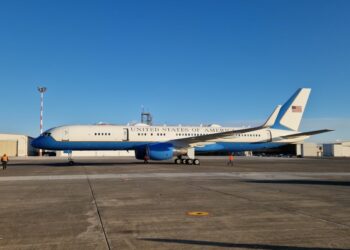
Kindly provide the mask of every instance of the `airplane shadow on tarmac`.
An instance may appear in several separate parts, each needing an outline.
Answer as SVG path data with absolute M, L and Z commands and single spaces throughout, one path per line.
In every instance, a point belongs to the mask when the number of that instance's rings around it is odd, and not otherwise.
M 269 184 L 289 184 L 293 185 L 297 184 L 302 185 L 321 185 L 346 186 L 350 186 L 350 182 L 348 181 L 338 181 L 320 180 L 247 180 L 249 181 L 244 181 L 248 183 Z
M 187 244 L 193 245 L 208 246 L 216 247 L 231 248 L 239 248 L 252 249 L 275 250 L 329 250 L 348 250 L 343 248 L 339 248 L 315 247 L 304 247 L 288 246 L 276 245 L 258 244 L 236 243 L 217 242 L 209 241 L 190 240 L 176 239 L 171 239 L 151 238 L 141 238 L 138 240 L 150 241 L 164 243 Z

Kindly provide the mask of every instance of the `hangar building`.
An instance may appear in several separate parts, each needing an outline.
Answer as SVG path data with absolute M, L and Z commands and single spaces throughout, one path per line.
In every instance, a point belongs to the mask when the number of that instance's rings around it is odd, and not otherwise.
M 296 144 L 296 154 L 297 156 L 306 157 L 321 157 L 323 154 L 323 147 L 314 143 L 307 142 L 303 142 L 305 143 Z
M 21 156 L 19 157 L 37 155 L 37 150 L 31 147 L 31 142 L 33 138 L 25 135 L 9 134 L 0 134 L 0 155 L 2 155 L 5 153 L 9 156 Z
M 340 142 L 342 143 L 338 143 L 324 144 L 323 147 L 324 154 L 322 155 L 329 157 L 350 157 L 350 142 Z

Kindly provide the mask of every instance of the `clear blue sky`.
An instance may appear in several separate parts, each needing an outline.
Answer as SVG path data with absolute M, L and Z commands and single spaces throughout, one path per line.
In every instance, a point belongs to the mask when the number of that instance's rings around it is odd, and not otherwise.
M 1 116 L 0 133 L 22 133 L 36 136 L 39 132 L 39 95 L 36 89 L 38 85 L 46 86 L 44 125 L 46 129 L 58 125 L 74 123 L 82 124 L 99 122 L 122 123 L 138 120 L 142 104 L 153 113 L 156 123 L 184 124 L 217 123 L 226 125 L 238 123 L 251 123 L 263 121 L 276 105 L 284 102 L 298 87 L 309 87 L 313 88 L 303 127 L 308 129 L 329 127 L 341 130 L 324 138 L 329 140 L 338 139 L 350 139 L 350 1 L 294 0 L 263 1 L 259 0 L 225 1 L 184 0 L 180 1 L 42 1 L 0 1 L 0 52 Z

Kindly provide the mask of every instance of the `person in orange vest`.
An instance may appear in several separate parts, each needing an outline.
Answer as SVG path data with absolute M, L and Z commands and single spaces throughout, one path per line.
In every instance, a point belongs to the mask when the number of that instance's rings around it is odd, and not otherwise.
M 146 164 L 150 163 L 147 161 L 149 160 L 149 156 L 146 154 L 145 153 L 144 159 L 144 163 Z
M 227 165 L 233 166 L 233 162 L 234 158 L 233 153 L 230 153 L 229 156 L 229 162 L 228 160 Z
M 6 170 L 7 166 L 7 162 L 9 161 L 8 155 L 7 157 L 6 153 L 1 157 L 2 167 L 3 165 L 3 170 Z

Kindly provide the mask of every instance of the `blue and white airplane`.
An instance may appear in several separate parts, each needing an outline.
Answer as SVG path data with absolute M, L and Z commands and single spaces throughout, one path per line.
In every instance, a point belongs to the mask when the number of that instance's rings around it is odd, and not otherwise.
M 147 159 L 154 160 L 165 160 L 174 159 L 175 164 L 189 164 L 199 165 L 200 161 L 194 157 L 196 152 L 233 152 L 272 148 L 288 144 L 294 144 L 302 141 L 308 138 L 312 135 L 332 131 L 327 129 L 318 130 L 306 132 L 299 132 L 298 130 L 311 90 L 308 88 L 301 88 L 283 105 L 278 105 L 264 124 L 260 126 L 248 128 L 244 128 L 222 127 L 218 125 L 204 126 L 195 127 L 191 126 L 151 126 L 143 124 L 129 125 L 125 126 L 121 125 L 71 125 L 56 127 L 48 130 L 32 141 L 32 146 L 36 148 L 50 150 L 76 151 L 89 150 L 134 150 L 136 159 L 143 160 Z

